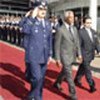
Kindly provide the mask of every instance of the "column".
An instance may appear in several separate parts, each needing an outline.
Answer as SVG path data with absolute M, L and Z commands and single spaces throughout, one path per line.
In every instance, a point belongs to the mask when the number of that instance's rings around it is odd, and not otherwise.
M 99 0 L 90 0 L 90 1 L 89 14 L 92 19 L 92 28 L 96 30 L 97 30 L 97 9 L 98 11 L 97 7 L 98 9 L 97 5 L 97 1 Z

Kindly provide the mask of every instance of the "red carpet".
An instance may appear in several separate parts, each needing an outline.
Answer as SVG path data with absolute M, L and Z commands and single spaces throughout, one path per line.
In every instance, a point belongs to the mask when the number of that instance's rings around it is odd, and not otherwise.
M 30 86 L 25 80 L 24 75 L 25 66 L 24 63 L 24 52 L 21 51 L 15 48 L 9 46 L 5 44 L 0 42 L 0 87 L 0 96 L 2 96 L 4 100 L 22 100 L 27 94 L 29 90 Z M 69 96 L 68 95 L 68 87 L 66 83 L 64 82 L 63 81 L 62 86 L 64 90 L 62 93 L 53 88 L 53 86 L 52 86 L 59 73 L 60 69 L 55 66 L 56 65 L 51 64 L 48 68 L 45 80 L 45 85 L 43 95 L 43 100 L 68 100 Z M 97 90 L 96 92 L 91 94 L 91 93 L 88 92 L 89 88 L 88 84 L 86 82 L 85 78 L 83 78 L 82 81 L 84 87 L 82 88 L 84 89 L 76 87 L 77 94 L 79 99 L 77 100 L 99 100 L 100 98 L 100 79 L 94 78 L 95 82 L 96 82 L 96 86 Z M 73 77 L 74 79 L 75 74 L 74 72 Z

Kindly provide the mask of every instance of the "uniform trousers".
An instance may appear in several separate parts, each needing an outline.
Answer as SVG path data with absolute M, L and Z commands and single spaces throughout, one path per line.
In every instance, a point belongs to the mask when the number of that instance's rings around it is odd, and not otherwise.
M 42 95 L 44 83 L 45 75 L 47 67 L 46 69 L 46 63 L 41 64 L 32 62 L 30 62 L 29 70 L 27 70 L 31 73 L 29 75 L 30 79 L 29 77 L 31 85 L 31 91 L 29 93 L 28 98 L 31 98 L 29 99 L 34 98 L 36 100 L 42 100 Z

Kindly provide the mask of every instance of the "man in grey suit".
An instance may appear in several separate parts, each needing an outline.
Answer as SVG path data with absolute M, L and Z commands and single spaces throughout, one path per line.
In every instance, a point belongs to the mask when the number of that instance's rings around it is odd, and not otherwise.
M 78 56 L 79 61 L 81 64 L 82 60 L 81 51 L 79 42 L 79 38 L 77 32 L 77 31 L 73 24 L 74 24 L 74 13 L 71 11 L 65 11 L 64 18 L 65 16 L 64 20 L 64 24 L 59 28 L 57 33 L 55 37 L 55 57 L 57 61 L 58 66 L 62 66 L 62 70 L 57 79 L 54 85 L 55 87 L 60 83 L 63 78 L 65 78 L 68 83 L 69 89 L 71 100 L 77 100 L 76 92 L 74 83 L 72 77 L 72 66 L 75 61 L 76 61 L 76 53 Z
M 90 64 L 91 62 L 94 58 L 95 52 L 95 48 L 99 54 L 100 50 L 100 46 L 96 32 L 91 28 L 91 25 L 92 21 L 90 17 L 88 16 L 83 19 L 84 27 L 81 29 L 79 31 L 81 46 L 82 53 L 83 59 L 83 61 L 81 65 L 80 65 L 74 81 L 76 82 L 74 83 L 78 86 L 82 86 L 81 81 L 80 83 L 81 78 L 85 75 L 87 81 L 90 87 L 90 90 L 89 90 L 91 93 L 95 91 L 96 91 L 95 84 L 94 79 L 93 81 L 92 75 L 90 69 L 91 69 Z

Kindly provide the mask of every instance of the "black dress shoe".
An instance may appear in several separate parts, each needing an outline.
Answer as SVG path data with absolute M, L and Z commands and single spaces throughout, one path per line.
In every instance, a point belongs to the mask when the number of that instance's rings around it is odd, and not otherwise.
M 71 95 L 70 100 L 78 100 L 76 96 L 72 96 Z
M 70 98 L 70 100 L 78 100 L 75 98 Z
M 96 91 L 94 79 L 91 86 L 90 84 L 90 91 L 88 92 L 92 93 Z
M 35 100 L 34 97 L 28 97 L 24 100 Z
M 74 80 L 75 85 L 79 87 L 82 87 L 82 83 L 77 80 Z
M 90 91 L 88 92 L 92 93 L 96 91 L 96 88 L 92 86 L 90 86 Z
M 56 83 L 53 85 L 57 90 L 62 91 L 63 90 L 60 85 L 59 83 Z

